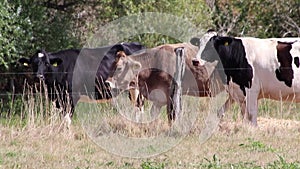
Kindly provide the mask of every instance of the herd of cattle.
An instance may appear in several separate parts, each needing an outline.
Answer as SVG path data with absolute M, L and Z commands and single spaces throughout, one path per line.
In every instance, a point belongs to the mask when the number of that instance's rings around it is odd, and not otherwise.
M 182 94 L 199 97 L 212 97 L 225 90 L 229 97 L 217 114 L 221 117 L 234 101 L 239 104 L 244 119 L 257 126 L 258 99 L 263 98 L 295 102 L 300 102 L 300 38 L 279 38 L 261 39 L 257 38 L 220 36 L 215 32 L 209 31 L 200 38 L 192 38 L 190 43 L 168 44 L 147 49 L 139 43 L 121 43 L 101 48 L 84 48 L 80 50 L 67 50 L 51 53 L 39 51 L 31 58 L 22 58 L 18 61 L 25 66 L 30 66 L 36 78 L 45 82 L 50 98 L 57 103 L 57 107 L 63 107 L 67 116 L 73 116 L 74 108 L 81 95 L 88 93 L 93 93 L 90 97 L 97 100 L 110 99 L 115 95 L 110 91 L 119 90 L 129 90 L 131 100 L 136 108 L 142 112 L 144 99 L 152 101 L 151 115 L 156 117 L 162 106 L 172 104 L 170 93 L 170 88 L 173 81 L 173 76 L 176 71 L 176 50 L 180 47 L 184 52 L 186 65 L 182 81 Z M 167 110 L 169 123 L 176 119 Z M 75 71 L 83 74 L 75 81 Z M 92 86 L 93 91 L 83 91 L 88 88 L 84 85 Z M 93 71 L 91 67 L 97 66 L 97 71 Z M 67 109 L 70 104 L 72 109 Z M 80 90 L 75 86 L 79 86 Z

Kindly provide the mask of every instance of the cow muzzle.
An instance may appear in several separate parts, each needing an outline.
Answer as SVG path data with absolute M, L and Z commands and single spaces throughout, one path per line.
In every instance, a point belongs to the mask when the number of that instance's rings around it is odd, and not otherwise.
M 45 79 L 44 75 L 40 74 L 36 74 L 38 75 L 36 77 L 41 80 L 44 80 Z
M 192 59 L 192 62 L 193 66 L 204 66 L 205 65 L 205 61 L 204 60 L 200 60 L 196 58 Z

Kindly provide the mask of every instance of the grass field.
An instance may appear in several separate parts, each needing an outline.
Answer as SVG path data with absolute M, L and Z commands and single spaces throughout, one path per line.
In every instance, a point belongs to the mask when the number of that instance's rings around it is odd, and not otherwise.
M 147 123 L 137 124 L 129 120 L 132 107 L 126 106 L 127 102 L 118 105 L 122 107 L 115 108 L 111 103 L 90 103 L 96 106 L 98 112 L 104 112 L 101 116 L 94 114 L 87 115 L 85 111 L 91 109 L 84 107 L 78 108 L 70 128 L 68 129 L 59 116 L 60 111 L 54 108 L 44 109 L 37 108 L 42 103 L 35 100 L 23 102 L 29 106 L 24 108 L 24 118 L 11 117 L 7 119 L 1 119 L 0 132 L 0 168 L 72 168 L 76 169 L 87 168 L 141 168 L 145 169 L 158 168 L 300 168 L 300 109 L 299 104 L 294 104 L 264 100 L 260 100 L 260 112 L 258 122 L 259 126 L 255 128 L 243 123 L 237 106 L 233 107 L 221 121 L 213 135 L 204 143 L 200 143 L 199 136 L 205 125 L 205 120 L 208 115 L 206 108 L 209 107 L 207 99 L 187 97 L 188 102 L 184 104 L 184 110 L 188 112 L 190 119 L 187 130 L 179 130 L 184 132 L 179 134 L 182 139 L 177 139 L 176 135 L 169 134 L 163 135 L 171 141 L 176 140 L 169 148 L 163 147 L 154 147 L 156 155 L 145 158 L 135 158 L 125 157 L 107 152 L 116 149 L 111 152 L 124 152 L 135 147 L 134 143 L 117 147 L 114 145 L 117 140 L 110 140 L 104 149 L 99 146 L 100 137 L 108 133 L 120 133 L 125 137 L 151 138 L 164 133 L 170 133 L 166 118 L 164 115 L 151 122 L 145 117 Z M 124 111 L 123 115 L 117 114 Z M 106 125 L 110 127 L 106 131 Z

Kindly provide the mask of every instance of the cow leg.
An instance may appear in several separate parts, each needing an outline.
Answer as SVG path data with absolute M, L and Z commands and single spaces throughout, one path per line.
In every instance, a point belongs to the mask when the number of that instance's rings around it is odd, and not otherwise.
M 245 100 L 240 102 L 239 103 L 240 107 L 243 120 L 244 119 L 245 119 L 248 113 L 247 112 L 246 101 Z
M 138 108 L 138 110 L 142 113 L 144 113 L 144 98 L 140 93 L 137 98 L 136 108 L 137 106 Z
M 229 97 L 223 105 L 218 111 L 217 115 L 219 118 L 223 118 L 225 116 L 225 112 L 229 110 L 228 109 L 232 106 L 232 103 L 234 103 L 234 99 L 233 101 L 232 97 Z
M 242 119 L 247 119 L 248 117 L 247 108 L 246 104 L 246 100 L 240 100 L 236 101 L 239 105 L 242 117 Z M 226 110 L 227 112 L 227 109 Z
M 170 97 L 167 101 L 167 110 L 168 122 L 169 126 L 171 126 L 173 122 L 174 122 L 176 118 L 176 114 L 174 110 L 174 105 L 172 100 L 171 99 Z
M 95 90 L 95 96 L 94 96 L 96 100 L 106 99 L 104 98 L 106 98 L 105 87 L 104 82 L 102 78 L 96 78 L 95 83 L 96 83 Z
M 247 94 L 246 95 L 246 109 L 244 109 L 248 112 L 244 113 L 247 115 L 243 117 L 245 118 L 243 119 L 246 119 L 251 122 L 252 125 L 257 126 L 257 121 L 258 105 L 258 97 L 259 93 L 258 91 L 248 90 Z
M 162 105 L 158 103 L 155 102 L 154 101 L 150 111 L 151 119 L 152 119 L 156 118 L 158 114 L 159 114 L 162 107 Z
M 139 110 L 136 111 L 136 118 L 137 122 L 141 121 L 142 117 L 141 117 L 144 113 L 144 100 L 142 95 L 140 94 L 139 93 L 135 107 Z
M 218 111 L 217 115 L 219 118 L 223 118 L 225 115 L 225 114 L 235 101 L 238 102 L 239 106 L 241 110 L 241 114 L 243 119 L 247 119 L 248 115 L 247 111 L 246 102 L 245 100 L 239 100 L 237 101 L 235 100 L 231 97 L 229 97 L 224 104 Z
M 142 104 L 141 101 L 141 97 L 140 93 L 138 89 L 129 89 L 129 97 L 132 104 L 132 105 L 136 107 L 140 110 L 141 110 L 139 106 L 143 105 Z
M 149 98 L 147 99 L 153 102 L 153 104 L 150 111 L 151 119 L 153 119 L 157 117 L 160 112 L 162 106 L 166 105 L 167 101 L 167 97 L 165 97 L 169 95 L 168 94 L 165 90 L 167 90 L 165 88 L 161 89 L 156 89 L 152 90 L 147 98 Z
M 138 89 L 129 89 L 129 95 L 131 102 L 134 107 L 136 111 L 135 110 L 136 116 L 136 120 L 139 121 L 141 120 L 141 116 L 144 112 L 143 108 L 144 104 L 143 96 L 140 93 Z
M 63 104 L 64 104 L 64 110 L 65 114 L 64 119 L 66 123 L 68 129 L 70 129 L 71 124 L 72 120 L 71 119 L 74 113 L 75 109 L 75 104 L 72 98 L 72 96 L 69 96 L 69 94 L 66 96 L 65 97 L 64 101 L 65 100 Z
M 229 94 L 229 99 L 231 100 L 227 100 L 224 106 L 225 107 L 224 112 L 227 111 L 233 102 L 237 102 L 239 105 L 241 110 L 241 114 L 243 119 L 247 119 L 247 114 L 246 102 L 246 98 L 240 89 L 239 86 L 231 82 L 230 83 L 228 87 L 227 91 Z M 221 112 L 218 113 L 221 115 Z M 227 103 L 228 102 L 230 103 Z
M 80 95 L 76 94 L 70 94 L 69 98 L 71 106 L 70 115 L 71 119 L 73 116 L 75 111 L 75 107 L 77 104 L 80 98 Z

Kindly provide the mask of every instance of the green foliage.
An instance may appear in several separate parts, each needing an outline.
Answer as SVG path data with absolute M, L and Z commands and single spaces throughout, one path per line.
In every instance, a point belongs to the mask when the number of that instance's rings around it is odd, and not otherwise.
M 300 30 L 298 25 L 300 25 L 300 11 L 299 4 L 300 6 L 300 1 L 296 0 L 287 0 L 289 1 L 281 0 L 250 0 L 252 1 L 244 0 L 239 1 L 231 0 L 217 0 L 215 4 L 216 6 L 213 15 L 214 23 L 217 29 L 235 36 L 251 36 L 265 38 L 271 37 L 294 36 L 300 36 Z
M 243 169 L 247 168 L 252 169 L 262 169 L 260 168 L 275 169 L 279 168 L 286 169 L 295 169 L 300 167 L 300 163 L 298 162 L 292 162 L 290 163 L 285 160 L 282 156 L 278 155 L 277 155 L 279 159 L 269 163 L 265 164 L 265 166 L 260 165 L 255 162 L 248 162 L 230 163 L 225 163 L 223 164 L 219 161 L 222 161 L 215 156 L 217 155 L 214 155 L 212 159 L 212 160 L 205 158 L 206 162 L 202 163 L 197 167 L 200 168 L 208 168 L 212 169 L 227 168 Z
M 11 117 L 16 115 L 18 115 L 14 113 L 17 112 L 21 112 L 23 105 L 23 103 L 20 96 L 16 95 L 13 95 L 9 93 L 7 93 L 7 95 L 8 97 L 6 98 L 7 100 L 4 99 L 0 100 L 0 111 L 1 109 L 0 117 Z
M 0 53 L 0 69 L 4 70 L 8 70 L 9 66 L 9 64 L 13 62 L 18 56 L 18 51 L 23 48 L 27 47 L 26 43 L 28 43 L 28 37 L 24 34 L 25 30 L 22 26 L 27 24 L 29 23 L 25 20 L 20 20 L 19 15 L 19 11 L 14 12 L 14 6 L 8 3 L 7 0 L 4 0 L 0 6 L 0 27 L 1 31 L 0 36 L 0 44 L 1 48 Z
M 81 35 L 81 41 L 85 43 L 88 37 L 99 31 L 99 27 L 104 26 L 108 23 L 117 19 L 134 14 L 140 14 L 144 12 L 156 12 L 160 13 L 169 14 L 180 17 L 187 20 L 191 22 L 195 25 L 201 27 L 205 30 L 209 27 L 211 27 L 210 17 L 208 8 L 206 6 L 204 1 L 180 0 L 171 0 L 173 1 L 163 0 L 159 1 L 155 0 L 146 1 L 144 0 L 140 1 L 126 0 L 106 0 L 99 2 L 94 2 L 93 6 L 94 10 L 86 13 L 86 16 L 82 16 L 78 21 L 79 27 L 80 32 L 84 32 Z M 175 41 L 170 37 L 164 35 L 154 34 L 142 34 L 134 37 L 130 37 L 129 39 L 134 41 L 138 41 L 142 42 L 145 46 L 149 47 L 153 47 L 157 44 L 168 43 L 176 43 L 179 41 Z M 172 30 L 172 26 L 167 24 L 161 23 L 161 26 L 165 26 L 167 29 Z M 82 6 L 82 11 L 87 11 L 87 7 Z M 89 16 L 94 16 L 95 18 L 93 21 Z M 174 20 L 172 24 L 177 24 Z M 120 41 L 124 41 L 122 38 Z M 194 32 L 195 34 L 198 32 Z
M 29 23 L 26 25 L 22 25 L 26 32 L 30 38 L 31 46 L 31 50 L 28 48 L 23 50 L 31 51 L 28 53 L 32 53 L 39 49 L 44 48 L 49 51 L 54 51 L 63 49 L 70 48 L 78 47 L 78 40 L 74 34 L 73 36 L 72 23 L 72 13 L 70 13 L 50 8 L 42 3 L 46 1 L 30 0 L 23 1 L 15 0 L 11 2 L 14 6 L 15 10 L 19 11 L 19 17 L 21 21 L 26 21 Z
M 243 147 L 249 149 L 251 151 L 266 152 L 275 152 L 275 149 L 274 149 L 270 146 L 265 145 L 265 144 L 260 141 L 255 140 L 251 138 L 249 138 L 247 139 L 248 143 L 244 144 L 243 143 L 238 145 L 241 147 Z
M 15 152 L 7 152 L 6 155 L 6 157 L 16 157 L 17 155 L 17 153 Z
M 183 16 L 187 18 L 192 18 L 196 25 L 202 22 L 208 18 L 208 14 L 207 16 L 202 15 L 209 11 L 208 10 L 204 2 L 205 1 L 179 0 L 171 0 L 173 1 L 165 0 L 143 0 L 139 1 L 135 0 L 103 0 L 100 2 L 93 2 L 93 6 L 98 9 L 96 11 L 98 20 L 101 20 L 102 23 L 106 23 L 121 17 L 126 16 L 132 14 L 146 12 L 154 12 L 167 13 L 172 14 L 178 16 Z
M 11 64 L 15 64 L 17 59 L 21 57 L 28 57 L 38 49 L 45 48 L 50 51 L 74 47 L 78 46 L 77 38 L 72 33 L 72 27 L 70 16 L 71 14 L 47 8 L 41 5 L 40 1 L 32 0 L 27 0 L 23 1 L 19 0 L 14 0 L 10 1 L 4 0 L 0 7 L 0 27 L 1 31 L 0 42 L 1 47 L 0 54 L 0 69 L 8 71 Z
M 142 163 L 141 166 L 142 169 L 162 169 L 166 167 L 165 164 L 165 163 L 154 162 L 146 161 Z
M 112 161 L 110 161 L 105 164 L 106 166 L 110 166 L 114 165 L 114 162 Z
M 278 155 L 278 157 L 279 159 L 271 163 L 270 162 L 266 168 L 270 169 L 274 168 L 287 169 L 299 169 L 300 167 L 300 163 L 298 162 L 292 162 L 290 163 L 285 160 L 282 156 Z
M 209 168 L 211 169 L 212 168 L 217 168 L 215 169 L 221 168 L 221 161 L 217 156 L 215 153 L 212 158 L 212 160 L 205 158 L 205 160 L 209 163 L 204 165 L 206 166 L 204 167 Z

